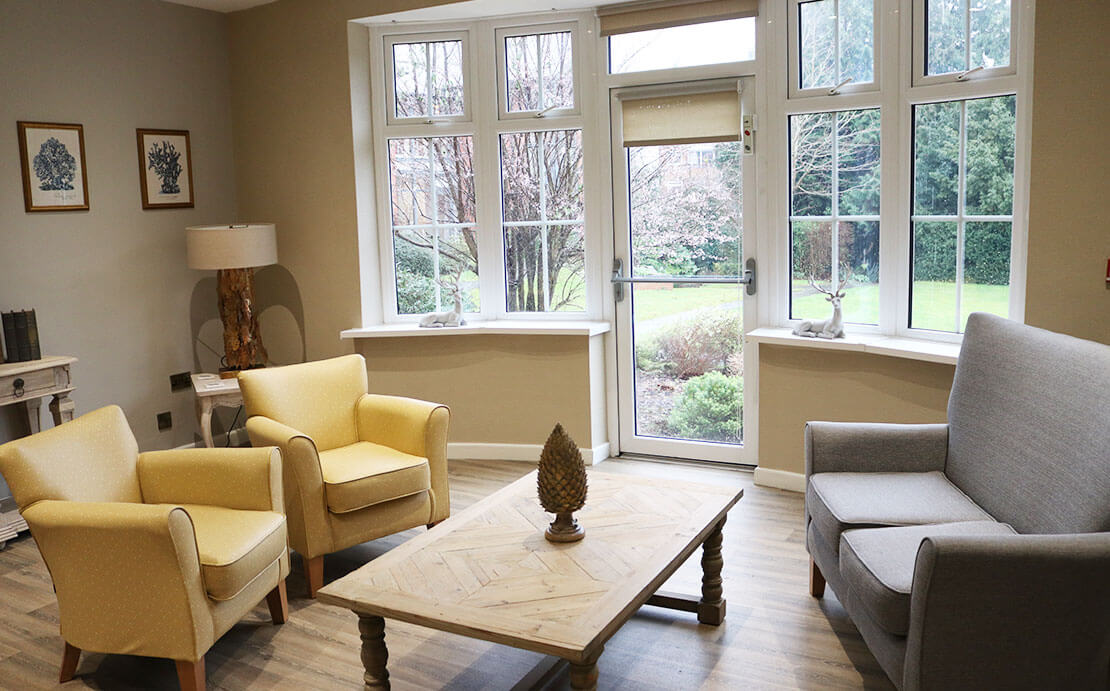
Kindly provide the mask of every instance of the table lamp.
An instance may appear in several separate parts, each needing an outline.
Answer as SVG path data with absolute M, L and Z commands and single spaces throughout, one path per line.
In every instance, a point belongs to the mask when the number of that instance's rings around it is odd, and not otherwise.
M 234 377 L 240 370 L 264 367 L 267 354 L 262 342 L 256 315 L 253 310 L 254 268 L 277 263 L 276 233 L 274 224 L 242 224 L 238 225 L 197 226 L 186 227 L 187 263 L 190 268 L 205 270 L 217 270 L 218 298 L 219 309 L 224 329 L 224 356 L 219 376 L 226 378 Z

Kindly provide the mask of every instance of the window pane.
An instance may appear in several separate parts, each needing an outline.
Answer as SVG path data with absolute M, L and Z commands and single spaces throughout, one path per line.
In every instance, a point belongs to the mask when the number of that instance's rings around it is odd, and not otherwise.
M 918 222 L 913 224 L 913 277 L 910 327 L 953 332 L 957 326 L 956 270 L 957 264 L 957 222 Z
M 1010 51 L 1011 17 L 1010 0 L 971 0 L 970 11 L 970 67 L 981 65 L 986 68 L 1006 66 L 1010 63 Z
M 844 321 L 861 324 L 878 324 L 879 314 L 879 223 L 875 221 L 842 222 L 838 223 L 839 282 L 844 282 L 842 306 Z
M 838 215 L 877 215 L 879 211 L 880 183 L 880 117 L 878 108 L 865 110 L 845 111 L 836 114 L 837 127 Z
M 967 0 L 928 0 L 926 7 L 926 75 L 932 75 L 968 70 L 967 62 L 966 19 Z
M 964 252 L 964 271 L 961 301 L 961 332 L 970 313 L 978 310 L 1006 317 L 1009 313 L 1011 222 L 967 222 L 965 229 Z
M 914 213 L 918 215 L 955 215 L 958 211 L 959 163 L 961 104 L 957 101 L 914 106 Z
M 394 112 L 397 117 L 423 117 L 460 115 L 464 113 L 462 47 L 462 41 L 443 41 L 423 43 L 399 43 L 393 45 L 394 83 L 395 97 Z
M 478 311 L 477 236 L 475 228 L 475 203 L 472 162 L 472 137 L 399 138 L 389 141 L 390 189 L 392 212 L 398 314 L 416 314 L 452 306 L 452 290 L 457 285 L 461 289 L 467 311 Z
M 1008 96 L 973 100 L 967 102 L 966 199 L 966 213 L 976 215 L 1010 215 L 1012 211 L 1015 131 L 1015 96 Z
M 508 112 L 542 110 L 546 108 L 574 108 L 573 66 L 571 33 L 567 31 L 535 35 L 511 36 L 505 39 L 507 106 Z
M 609 36 L 610 73 L 621 73 L 755 60 L 755 18 L 742 18 Z
M 827 216 L 832 214 L 832 136 L 835 118 L 834 113 L 814 113 L 790 117 L 791 131 L 791 210 L 793 215 L 804 216 Z
M 791 223 L 791 260 L 792 270 L 790 319 L 823 319 L 828 317 L 831 311 L 824 295 L 813 284 L 829 289 L 832 278 L 832 223 L 828 221 L 796 221 Z
M 580 129 L 501 134 L 502 211 L 506 268 L 507 310 L 511 312 L 528 311 L 584 311 L 584 250 L 581 225 L 583 216 L 582 146 Z
M 738 142 L 628 147 L 630 226 L 632 253 L 632 275 L 739 275 L 742 227 L 741 204 L 740 147 Z
M 843 284 L 842 314 L 845 322 L 864 324 L 877 324 L 879 312 L 879 221 L 839 222 L 836 252 L 838 258 L 837 283 L 832 282 L 833 251 L 830 221 L 796 221 L 791 224 L 792 249 L 791 319 L 827 319 L 833 313 L 825 292 Z
M 800 84 L 803 89 L 834 86 L 849 77 L 856 84 L 873 82 L 874 78 L 874 25 L 872 0 L 813 0 L 799 5 Z

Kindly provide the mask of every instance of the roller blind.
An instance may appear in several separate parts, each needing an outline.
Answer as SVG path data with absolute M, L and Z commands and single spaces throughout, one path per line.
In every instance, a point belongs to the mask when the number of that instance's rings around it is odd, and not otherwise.
M 758 0 L 680 0 L 667 2 L 642 2 L 597 8 L 602 36 L 664 28 L 746 17 L 758 16 Z
M 738 92 L 733 90 L 622 100 L 622 134 L 624 147 L 709 142 L 734 141 L 740 139 L 741 117 Z

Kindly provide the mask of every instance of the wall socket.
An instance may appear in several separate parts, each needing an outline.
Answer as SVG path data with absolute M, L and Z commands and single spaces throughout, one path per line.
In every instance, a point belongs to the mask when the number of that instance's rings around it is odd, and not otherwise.
M 177 391 L 191 388 L 191 373 L 187 371 L 169 375 L 169 380 L 170 378 L 171 391 Z
M 172 428 L 172 416 L 171 412 L 167 411 L 166 412 L 158 413 L 156 417 L 158 430 L 163 431 Z

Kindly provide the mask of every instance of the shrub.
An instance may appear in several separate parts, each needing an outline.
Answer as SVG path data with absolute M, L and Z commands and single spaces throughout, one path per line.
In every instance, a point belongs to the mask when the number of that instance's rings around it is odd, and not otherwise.
M 399 269 L 396 273 L 398 310 L 399 314 L 420 314 L 435 310 L 435 284 L 432 279 Z
M 658 334 L 637 343 L 636 352 L 637 367 L 646 371 L 663 371 L 675 377 L 684 378 L 696 377 L 710 371 L 723 371 L 727 368 L 730 357 L 739 350 L 740 328 L 740 316 L 738 310 L 716 308 L 701 310 L 690 317 L 674 324 L 662 328 Z
M 742 384 L 740 379 L 717 372 L 710 372 L 689 380 L 683 389 L 681 397 L 669 416 L 668 423 L 677 436 L 700 440 L 735 442 L 740 438 L 742 428 L 740 414 L 742 403 Z

